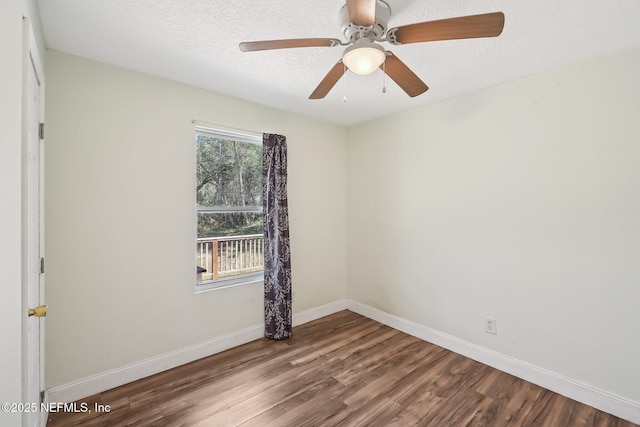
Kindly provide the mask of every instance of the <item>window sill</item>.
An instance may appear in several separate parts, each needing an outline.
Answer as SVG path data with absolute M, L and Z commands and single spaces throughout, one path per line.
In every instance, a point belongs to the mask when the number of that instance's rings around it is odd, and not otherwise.
M 253 274 L 213 281 L 197 282 L 195 288 L 195 294 L 218 290 L 255 283 L 264 283 L 264 272 Z

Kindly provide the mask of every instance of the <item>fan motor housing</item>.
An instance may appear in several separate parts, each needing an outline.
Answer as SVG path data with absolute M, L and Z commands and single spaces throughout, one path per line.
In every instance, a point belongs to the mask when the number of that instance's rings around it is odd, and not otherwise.
M 340 9 L 339 15 L 341 28 L 341 32 L 348 41 L 353 42 L 363 37 L 366 37 L 373 41 L 374 40 L 380 41 L 383 37 L 387 30 L 387 25 L 391 15 L 391 11 L 389 6 L 384 0 L 376 0 L 376 5 L 375 20 L 374 24 L 370 27 L 357 26 L 350 22 L 348 11 L 346 4 Z

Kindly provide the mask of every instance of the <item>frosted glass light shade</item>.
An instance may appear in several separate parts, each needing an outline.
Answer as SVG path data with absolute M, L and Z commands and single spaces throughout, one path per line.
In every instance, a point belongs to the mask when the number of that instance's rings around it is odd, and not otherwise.
M 378 68 L 385 61 L 386 57 L 384 48 L 374 43 L 367 40 L 361 40 L 346 49 L 343 55 L 342 61 L 348 69 L 357 74 L 362 75 L 370 74 Z

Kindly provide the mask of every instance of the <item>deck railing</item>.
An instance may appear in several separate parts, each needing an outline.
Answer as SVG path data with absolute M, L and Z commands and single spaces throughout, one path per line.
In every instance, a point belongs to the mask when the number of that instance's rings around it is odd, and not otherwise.
M 214 280 L 262 271 L 264 267 L 264 245 L 262 233 L 252 235 L 201 238 L 197 238 L 197 265 L 207 270 L 199 275 L 199 281 Z

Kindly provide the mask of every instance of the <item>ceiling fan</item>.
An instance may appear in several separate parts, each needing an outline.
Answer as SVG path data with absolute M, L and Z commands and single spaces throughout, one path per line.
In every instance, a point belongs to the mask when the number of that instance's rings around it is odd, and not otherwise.
M 428 86 L 397 57 L 390 51 L 383 48 L 378 42 L 386 42 L 396 45 L 434 41 L 472 38 L 493 37 L 500 35 L 504 26 L 504 14 L 499 12 L 459 17 L 418 23 L 387 29 L 387 24 L 391 14 L 390 6 L 383 0 L 346 0 L 346 5 L 340 10 L 341 30 L 347 42 L 332 38 L 307 38 L 242 42 L 239 46 L 242 52 L 305 47 L 326 47 L 347 46 L 342 57 L 333 67 L 312 93 L 308 99 L 323 99 L 348 69 L 357 74 L 366 75 L 380 68 L 391 78 L 412 98 L 428 90 Z

